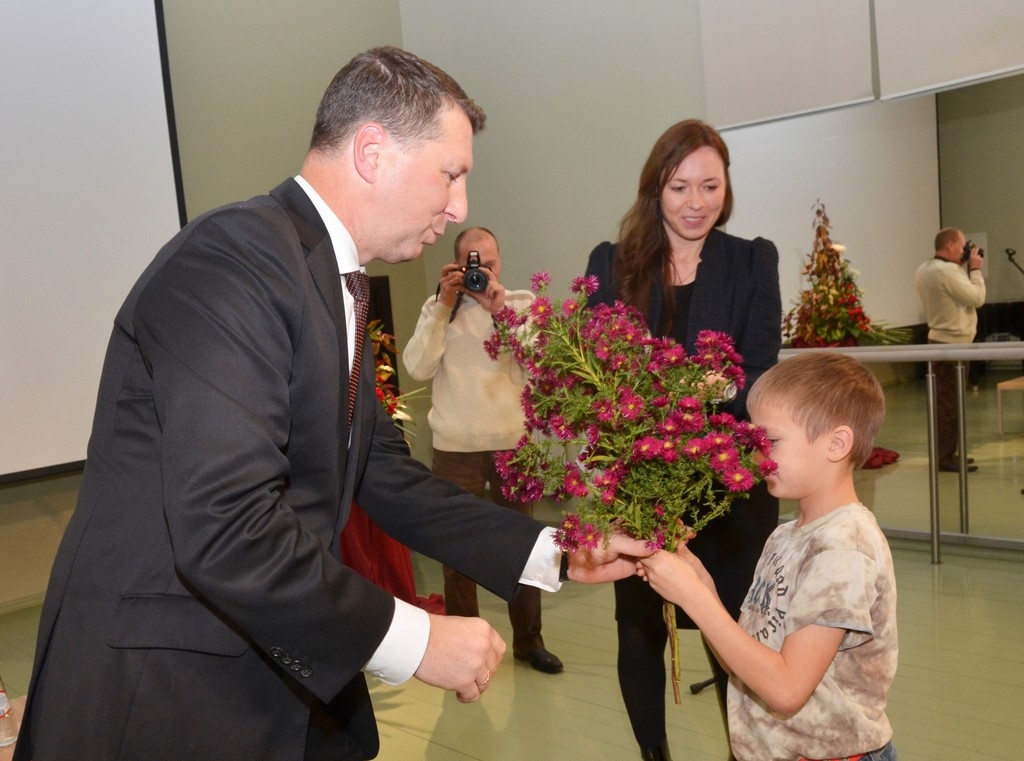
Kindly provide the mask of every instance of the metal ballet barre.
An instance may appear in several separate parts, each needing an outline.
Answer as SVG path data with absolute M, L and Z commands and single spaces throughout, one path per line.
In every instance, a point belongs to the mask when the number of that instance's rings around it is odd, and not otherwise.
M 825 349 L 782 349 L 780 359 L 807 352 L 832 351 L 848 355 L 866 363 L 927 363 L 927 405 L 930 506 L 930 531 L 932 563 L 940 564 L 940 529 L 938 495 L 938 474 L 936 420 L 936 390 L 932 362 L 948 361 L 957 363 L 957 394 L 959 413 L 958 437 L 959 465 L 960 530 L 962 534 L 969 534 L 969 507 L 966 472 L 965 367 L 968 362 L 1000 360 L 1024 360 L 1024 340 L 1011 342 L 956 344 L 930 344 L 856 347 L 837 347 Z M 1011 250 L 1006 250 L 1012 261 Z

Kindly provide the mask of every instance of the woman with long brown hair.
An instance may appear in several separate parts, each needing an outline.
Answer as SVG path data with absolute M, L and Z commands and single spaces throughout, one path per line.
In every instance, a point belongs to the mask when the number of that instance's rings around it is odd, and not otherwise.
M 713 330 L 730 334 L 742 358 L 747 388 L 776 361 L 781 343 L 781 301 L 778 273 L 778 253 L 773 243 L 760 237 L 750 242 L 716 229 L 728 221 L 733 207 L 728 148 L 718 131 L 701 121 L 687 120 L 671 126 L 656 142 L 641 173 L 636 201 L 622 220 L 618 243 L 601 242 L 590 255 L 586 274 L 598 276 L 601 288 L 590 298 L 590 305 L 623 301 L 645 313 L 652 334 L 672 337 L 692 353 L 698 331 Z M 664 656 L 667 634 L 662 616 L 662 599 L 635 576 L 615 583 L 619 684 L 642 759 L 670 759 L 665 722 L 666 678 Z M 764 542 L 778 522 L 778 503 L 760 483 L 748 499 L 737 503 L 727 515 L 714 521 L 688 544 L 712 574 L 722 601 L 736 619 Z M 708 652 L 725 724 L 727 674 Z M 747 419 L 744 389 L 724 409 L 739 418 Z M 686 629 L 696 627 L 677 609 L 677 624 Z

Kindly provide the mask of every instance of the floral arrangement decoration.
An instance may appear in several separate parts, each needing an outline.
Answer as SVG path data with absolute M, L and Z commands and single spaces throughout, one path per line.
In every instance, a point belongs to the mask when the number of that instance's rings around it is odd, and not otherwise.
M 728 392 L 744 386 L 745 378 L 730 336 L 708 330 L 699 334 L 693 356 L 670 338 L 652 338 L 639 311 L 620 302 L 587 309 L 587 298 L 599 287 L 595 277 L 576 277 L 570 289 L 575 296 L 556 303 L 544 295 L 551 281 L 547 273 L 537 273 L 531 282 L 538 298 L 519 312 L 508 308 L 495 315 L 496 330 L 484 345 L 492 359 L 507 351 L 526 369 L 527 379 L 522 398 L 527 432 L 514 450 L 498 455 L 497 466 L 505 481 L 504 496 L 529 503 L 547 495 L 562 503 L 573 501 L 575 510 L 564 515 L 555 540 L 565 552 L 595 547 L 614 530 L 622 530 L 654 547 L 673 551 L 678 543 L 730 509 L 733 503 L 776 468 L 767 457 L 770 446 L 762 429 L 717 409 Z M 673 686 L 679 703 L 678 639 L 674 604 L 664 604 L 673 655 Z
M 395 374 L 393 359 L 398 354 L 394 335 L 384 332 L 381 320 L 371 320 L 367 325 L 368 334 L 371 341 L 375 367 L 376 395 L 389 416 L 404 429 L 404 424 L 414 422 L 407 408 L 407 400 L 422 389 L 403 394 L 399 393 L 393 381 Z M 413 435 L 411 431 L 403 431 L 408 435 Z
M 814 205 L 815 218 L 814 222 L 815 236 L 813 247 L 802 273 L 809 281 L 809 287 L 802 291 L 796 304 L 786 315 L 783 322 L 783 335 L 796 348 L 847 346 L 862 344 L 893 344 L 910 342 L 912 332 L 907 328 L 895 328 L 870 319 L 864 310 L 861 302 L 862 294 L 855 281 L 856 274 L 844 257 L 846 247 L 829 239 L 831 226 L 823 203 L 819 201 Z

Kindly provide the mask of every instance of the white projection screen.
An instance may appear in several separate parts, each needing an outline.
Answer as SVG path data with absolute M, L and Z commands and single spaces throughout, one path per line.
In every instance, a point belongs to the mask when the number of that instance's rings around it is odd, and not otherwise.
M 769 3 L 752 3 L 747 0 L 700 0 L 700 11 L 704 68 L 706 119 L 720 129 L 809 113 L 873 100 L 870 6 L 867 0 L 773 0 Z
M 0 11 L 0 300 L 0 483 L 72 468 L 84 460 L 103 357 L 116 310 L 141 271 L 181 222 L 158 28 L 160 3 L 120 0 L 88 3 L 77 0 L 3 0 Z
M 976 0 L 972 2 L 925 0 L 874 0 L 881 99 L 888 99 L 947 89 L 964 84 L 1009 75 L 1024 70 L 1024 4 L 1019 0 Z

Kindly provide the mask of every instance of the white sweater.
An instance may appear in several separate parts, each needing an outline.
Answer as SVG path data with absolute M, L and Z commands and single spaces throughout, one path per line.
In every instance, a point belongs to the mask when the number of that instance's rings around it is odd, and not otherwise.
M 513 449 L 525 432 L 521 395 L 526 379 L 523 369 L 508 355 L 503 353 L 496 362 L 486 354 L 482 345 L 494 329 L 491 315 L 473 298 L 465 296 L 453 321 L 449 322 L 452 310 L 431 296 L 423 306 L 414 334 L 401 355 L 406 371 L 417 382 L 433 378 L 432 407 L 428 415 L 435 449 L 460 453 Z M 536 298 L 531 291 L 506 291 L 506 306 L 519 310 Z
M 985 283 L 980 270 L 974 270 L 968 275 L 961 265 L 937 257 L 925 261 L 918 269 L 916 275 L 916 286 L 929 326 L 928 340 L 946 343 L 971 343 L 975 337 L 977 324 L 977 309 L 984 304 L 986 295 Z

